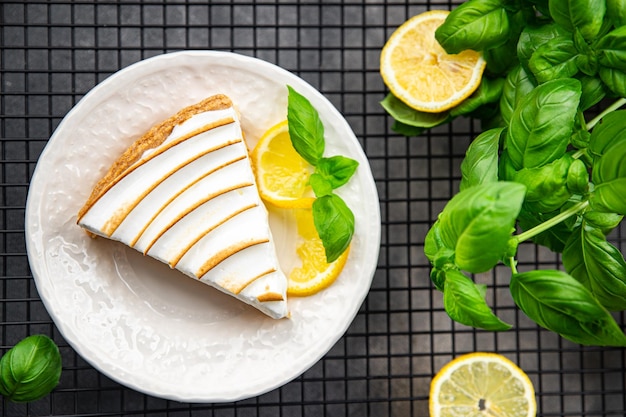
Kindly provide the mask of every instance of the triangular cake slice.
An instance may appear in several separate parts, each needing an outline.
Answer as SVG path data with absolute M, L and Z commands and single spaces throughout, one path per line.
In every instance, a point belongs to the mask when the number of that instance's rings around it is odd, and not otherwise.
M 154 127 L 130 146 L 117 160 L 97 184 L 88 200 L 78 214 L 78 224 L 93 234 L 119 241 L 184 273 L 252 305 L 273 318 L 281 318 L 287 315 L 286 289 L 288 280 L 280 269 L 268 221 L 268 213 L 259 195 L 237 112 L 229 98 L 223 95 L 215 95 L 186 108 Z

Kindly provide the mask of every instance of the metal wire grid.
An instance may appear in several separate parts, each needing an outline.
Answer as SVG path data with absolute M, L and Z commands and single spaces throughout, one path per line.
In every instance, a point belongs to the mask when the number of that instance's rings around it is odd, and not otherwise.
M 476 350 L 495 351 L 509 356 L 527 372 L 535 385 L 540 416 L 626 416 L 626 351 L 622 349 L 582 348 L 539 329 L 515 309 L 508 293 L 508 275 L 505 269 L 475 277 L 489 286 L 488 300 L 502 318 L 515 325 L 514 330 L 503 333 L 481 332 L 452 323 L 443 312 L 441 297 L 430 284 L 428 263 L 423 254 L 423 239 L 430 224 L 458 186 L 460 161 L 470 140 L 480 129 L 467 119 L 433 130 L 418 138 L 404 138 L 390 132 L 390 123 L 378 103 L 387 93 L 378 73 L 379 51 L 391 31 L 412 15 L 428 9 L 454 7 L 450 2 L 228 1 L 4 1 L 0 6 L 0 80 L 0 141 L 2 160 L 0 171 L 0 312 L 1 354 L 28 334 L 43 333 L 52 336 L 61 348 L 64 364 L 60 386 L 49 396 L 31 404 L 0 402 L 1 416 L 353 416 L 426 416 L 430 378 L 455 355 Z M 295 380 L 278 389 L 255 398 L 231 404 L 183 404 L 147 396 L 118 385 L 91 367 L 67 345 L 47 314 L 35 288 L 26 258 L 23 219 L 29 180 L 42 149 L 61 119 L 88 90 L 117 70 L 147 57 L 180 49 L 212 49 L 232 51 L 265 59 L 301 76 L 325 94 L 346 117 L 367 153 L 380 193 L 383 233 L 379 264 L 369 296 L 346 334 L 321 361 Z M 524 244 L 519 255 L 521 267 L 557 267 L 559 258 L 551 253 Z M 618 234 L 615 241 L 621 245 L 624 239 Z

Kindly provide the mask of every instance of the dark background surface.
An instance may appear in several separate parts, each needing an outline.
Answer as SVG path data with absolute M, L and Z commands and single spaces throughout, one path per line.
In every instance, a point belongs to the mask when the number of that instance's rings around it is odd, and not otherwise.
M 488 301 L 503 319 L 515 325 L 513 330 L 502 333 L 480 332 L 451 322 L 443 311 L 441 296 L 430 284 L 428 263 L 423 254 L 424 235 L 445 203 L 458 190 L 459 165 L 468 144 L 481 127 L 465 118 L 410 139 L 393 134 L 390 121 L 378 103 L 387 93 L 378 72 L 380 50 L 390 33 L 407 18 L 431 8 L 449 9 L 459 3 L 440 2 L 188 1 L 3 1 L 0 5 L 0 153 L 0 344 L 1 354 L 30 333 L 50 334 L 60 347 L 64 363 L 60 385 L 50 396 L 27 405 L 0 400 L 1 416 L 426 416 L 430 379 L 449 359 L 470 351 L 495 351 L 509 357 L 527 372 L 537 391 L 538 413 L 542 416 L 626 416 L 626 350 L 620 349 L 583 348 L 536 327 L 515 308 L 508 292 L 508 268 L 475 277 L 488 285 Z M 43 307 L 29 269 L 24 236 L 24 209 L 31 175 L 41 152 L 59 122 L 84 94 L 115 71 L 151 56 L 184 49 L 217 49 L 262 58 L 297 74 L 319 89 L 345 115 L 369 158 L 379 192 L 383 232 L 378 266 L 369 295 L 344 337 L 312 368 L 285 386 L 256 398 L 228 404 L 184 404 L 151 397 L 118 385 L 85 362 L 66 343 Z M 519 264 L 541 268 L 558 267 L 557 255 L 525 244 L 520 250 Z M 621 232 L 614 239 L 622 247 Z M 624 327 L 624 314 L 617 318 Z

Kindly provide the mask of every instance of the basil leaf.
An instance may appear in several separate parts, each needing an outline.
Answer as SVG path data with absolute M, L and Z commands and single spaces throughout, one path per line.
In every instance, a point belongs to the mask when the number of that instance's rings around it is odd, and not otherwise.
M 390 93 L 380 103 L 381 105 L 394 120 L 405 125 L 423 128 L 431 128 L 446 122 L 450 120 L 449 112 L 434 113 L 422 112 L 412 108 Z
M 314 200 L 312 207 L 313 218 L 315 227 L 324 246 L 327 262 L 330 263 L 336 260 L 349 246 L 354 233 L 355 223 L 354 215 L 342 198 L 335 194 L 321 196 Z
M 601 101 L 606 95 L 606 90 L 604 85 L 598 77 L 584 75 L 579 78 L 582 88 L 581 98 L 579 108 L 583 111 L 587 110 Z
M 518 2 L 514 8 L 507 8 L 507 14 L 509 21 L 509 35 L 507 40 L 500 45 L 487 49 L 483 50 L 483 56 L 486 62 L 486 72 L 491 75 L 504 76 L 514 67 L 519 64 L 517 53 L 517 45 L 520 34 L 527 25 L 532 24 L 536 21 L 536 12 L 533 6 L 525 2 Z
M 549 0 L 549 7 L 550 14 L 554 21 L 562 27 L 571 32 L 578 29 L 587 41 L 592 41 L 599 33 L 603 25 L 604 17 L 606 10 L 606 0 Z
M 579 149 L 583 149 L 587 148 L 589 143 L 590 133 L 585 129 L 577 125 L 576 125 L 570 138 L 570 143 L 574 148 Z
M 445 270 L 445 284 L 443 292 L 443 296 L 444 308 L 447 314 L 454 320 L 465 325 L 492 331 L 502 331 L 510 329 L 512 326 L 504 322 L 495 315 L 487 304 L 484 298 L 484 286 L 479 286 L 458 270 Z
M 540 46 L 552 39 L 568 35 L 568 31 L 553 23 L 537 25 L 529 25 L 523 29 L 519 37 L 517 47 L 517 53 L 520 63 L 526 72 L 530 75 L 532 74 L 529 67 L 529 62 L 531 57 Z
M 498 181 L 498 156 L 500 137 L 505 128 L 494 128 L 482 133 L 474 139 L 466 151 L 466 155 L 461 165 L 462 178 L 460 185 L 460 190 L 485 183 Z
M 589 146 L 588 148 L 592 155 L 599 157 L 603 155 L 608 147 L 620 141 L 626 141 L 626 110 L 616 110 L 604 116 L 600 122 L 593 129 L 589 141 Z
M 500 112 L 505 123 L 508 125 L 514 111 L 521 99 L 525 97 L 535 88 L 535 84 L 521 65 L 518 65 L 508 73 L 504 83 L 500 103 Z
M 347 183 L 354 174 L 358 166 L 358 162 L 353 159 L 338 155 L 326 158 L 325 157 L 318 160 L 315 172 L 327 180 L 331 187 L 334 189 L 338 188 Z
M 605 235 L 601 230 L 591 227 L 587 227 L 583 222 L 574 232 L 566 244 L 562 257 L 563 265 L 568 273 L 584 285 L 605 308 L 614 311 L 620 311 L 626 309 L 626 262 L 620 251 L 607 241 Z
M 308 99 L 297 92 L 292 87 L 288 86 L 288 108 L 287 115 L 290 137 L 295 150 L 309 163 L 314 166 L 323 155 L 325 146 L 324 133 L 324 127 L 320 119 L 317 111 L 312 105 Z
M 614 213 L 626 215 L 626 199 L 622 196 L 626 195 L 626 141 L 619 141 L 606 148 L 602 156 L 594 160 L 592 171 L 592 181 L 594 184 L 594 189 L 590 196 L 591 207 L 598 211 Z
M 474 273 L 484 272 L 496 265 L 506 251 L 509 240 L 513 231 L 513 227 L 523 201 L 525 190 L 523 185 L 510 182 L 494 182 L 467 188 L 454 196 L 447 204 L 439 216 L 439 230 L 443 247 L 454 248 L 456 265 L 463 270 Z
M 441 249 L 445 247 L 440 235 L 440 222 L 438 219 L 431 227 L 427 233 L 425 237 L 424 246 L 424 253 L 429 260 L 434 266 L 436 259 L 437 255 Z
M 626 25 L 626 0 L 606 0 L 606 16 L 611 20 L 615 27 L 618 27 Z
M 0 359 L 0 394 L 12 402 L 29 402 L 37 400 L 49 394 L 58 384 L 62 370 L 61 359 L 58 347 L 49 337 L 42 335 L 32 335 L 20 341 Z
M 595 49 L 591 47 L 583 37 L 579 29 L 575 29 L 573 40 L 575 47 L 579 54 L 575 57 L 576 65 L 584 74 L 591 76 L 595 76 L 598 68 L 598 61 Z
M 433 283 L 438 290 L 442 292 L 444 291 L 445 283 L 445 272 L 443 269 L 437 268 L 433 268 L 430 274 L 430 278 Z
M 456 54 L 468 49 L 481 51 L 495 47 L 505 42 L 509 36 L 509 19 L 504 7 L 506 2 L 502 0 L 468 0 L 452 11 L 441 26 L 435 31 L 435 38 L 446 51 L 451 54 Z
M 614 213 L 603 213 L 590 210 L 583 213 L 583 217 L 587 225 L 591 227 L 601 230 L 606 236 L 619 225 L 622 220 L 624 216 Z
M 600 67 L 598 73 L 599 76 L 610 92 L 620 97 L 626 97 L 626 71 L 614 68 L 604 67 Z
M 324 177 L 316 172 L 314 172 L 309 178 L 309 183 L 316 197 L 320 197 L 334 193 L 333 192 L 333 187 L 329 180 Z
M 450 110 L 450 116 L 455 117 L 470 114 L 482 106 L 488 104 L 497 102 L 499 100 L 502 93 L 504 82 L 503 78 L 492 79 L 484 76 L 481 83 L 476 91 L 469 97 L 464 100 L 461 104 Z
M 528 66 L 537 81 L 541 83 L 559 78 L 565 78 L 574 76 L 578 71 L 578 67 L 576 61 L 578 54 L 571 37 L 558 37 L 549 40 L 537 48 L 531 56 L 528 62 Z
M 535 212 L 549 213 L 558 209 L 570 198 L 571 194 L 567 186 L 567 177 L 569 169 L 574 159 L 569 154 L 565 154 L 564 156 L 548 164 L 542 166 L 531 168 L 524 168 L 515 173 L 514 180 L 524 185 L 527 190 L 525 198 L 525 205 Z
M 604 67 L 617 69 L 622 71 L 626 71 L 626 25 L 613 30 L 601 38 L 596 45 L 596 49 L 598 56 L 598 61 L 600 65 Z
M 584 162 L 579 159 L 575 159 L 570 165 L 566 177 L 566 186 L 570 193 L 574 194 L 578 194 L 585 195 L 589 190 L 589 173 L 587 167 Z
M 512 116 L 506 139 L 506 146 L 511 161 L 516 169 L 537 167 L 553 161 L 563 155 L 568 146 L 578 108 L 581 92 L 581 86 L 579 80 L 566 78 L 549 81 L 534 88 L 526 97 L 522 99 Z
M 581 283 L 563 271 L 553 270 L 534 270 L 512 275 L 510 283 L 510 292 L 517 306 L 531 319 L 541 326 L 560 335 L 573 342 L 585 345 L 620 346 L 626 346 L 626 337 L 610 314 L 592 295 Z

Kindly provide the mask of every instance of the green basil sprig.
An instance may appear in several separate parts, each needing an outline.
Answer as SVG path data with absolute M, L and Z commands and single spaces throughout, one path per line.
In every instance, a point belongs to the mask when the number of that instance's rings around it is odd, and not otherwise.
M 61 356 L 58 347 L 49 337 L 42 335 L 32 335 L 20 341 L 0 359 L 0 394 L 12 402 L 29 402 L 37 400 L 48 394 L 58 385 L 62 369 Z
M 445 206 L 425 238 L 424 252 L 432 265 L 430 277 L 437 289 L 443 292 L 444 306 L 450 317 L 463 324 L 490 330 L 506 330 L 485 302 L 484 287 L 473 282 L 470 274 L 491 270 L 500 263 L 511 268 L 510 292 L 518 307 L 538 324 L 578 344 L 626 346 L 626 337 L 609 311 L 626 311 L 626 262 L 620 250 L 610 242 L 609 233 L 620 225 L 626 211 L 626 110 L 620 110 L 626 103 L 626 0 L 467 0 L 452 11 L 435 34 L 437 40 L 450 55 L 470 48 L 482 53 L 488 63 L 479 89 L 466 100 L 443 114 L 432 114 L 427 118 L 397 103 L 398 98 L 387 96 L 384 107 L 392 117 L 401 116 L 402 123 L 419 119 L 421 130 L 393 129 L 409 137 L 434 126 L 423 125 L 423 119 L 448 123 L 458 117 L 469 117 L 481 121 L 483 130 L 470 145 L 462 162 L 459 191 Z M 560 254 L 564 271 L 517 271 L 516 258 L 519 244 L 533 242 Z
M 316 197 L 312 206 L 312 212 L 315 227 L 324 246 L 326 257 L 328 263 L 335 261 L 349 246 L 355 230 L 355 221 L 354 214 L 344 201 L 334 190 L 346 184 L 354 174 L 358 166 L 358 161 L 339 155 L 328 157 L 324 157 L 325 144 L 324 127 L 317 111 L 307 98 L 288 85 L 288 111 L 287 116 L 290 136 L 294 149 L 309 163 L 315 168 L 310 178 L 310 184 Z

